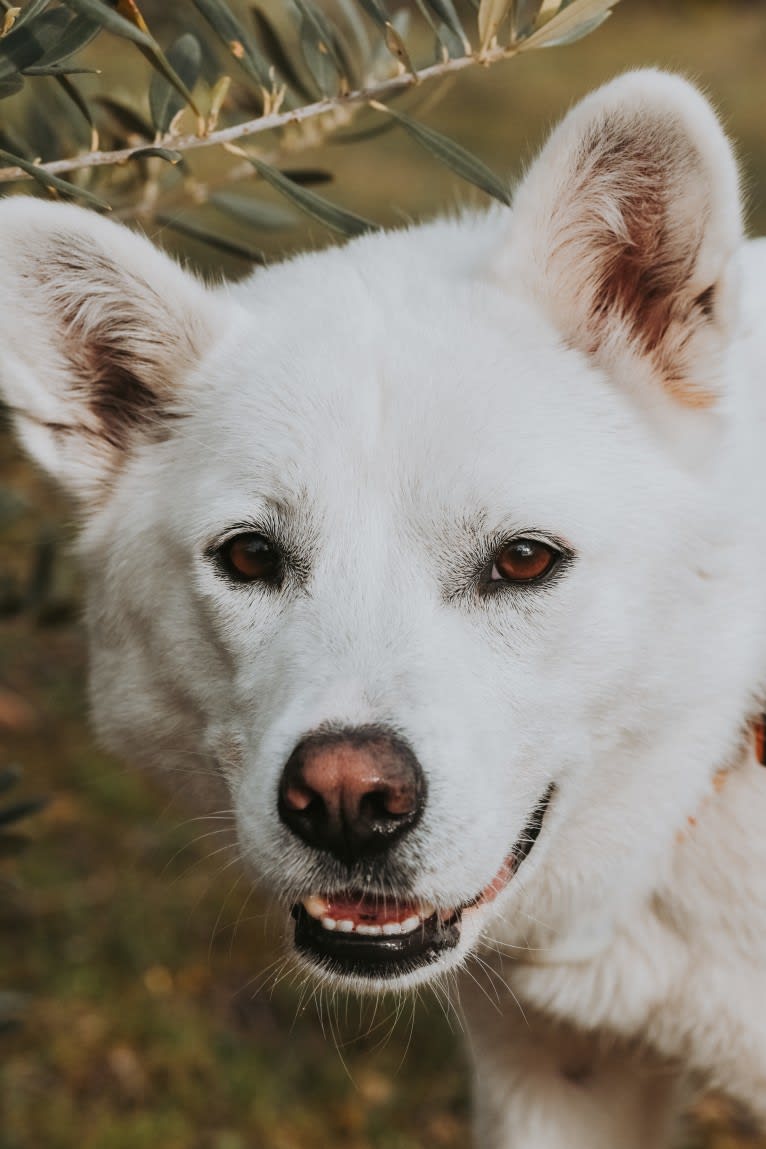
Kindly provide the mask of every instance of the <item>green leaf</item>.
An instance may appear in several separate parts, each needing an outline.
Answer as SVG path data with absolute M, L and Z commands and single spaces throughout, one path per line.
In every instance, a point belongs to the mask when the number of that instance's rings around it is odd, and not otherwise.
M 138 148 L 131 152 L 129 159 L 140 159 L 157 157 L 162 159 L 174 166 L 184 163 L 184 157 L 182 153 L 176 150 L 170 149 L 154 145 Z
M 154 44 L 153 38 L 100 0 L 63 0 L 67 7 L 79 15 L 94 22 L 102 28 L 118 36 L 145 48 Z
M 247 74 L 263 88 L 269 90 L 271 86 L 268 61 L 264 58 L 247 33 L 243 26 L 230 10 L 223 0 L 192 0 L 195 6 Z
M 57 83 L 65 94 L 78 110 L 90 128 L 90 149 L 95 151 L 98 147 L 98 136 L 90 109 L 80 91 L 70 79 L 65 74 L 58 74 L 56 78 Z
M 185 236 L 205 243 L 210 246 L 227 254 L 234 255 L 252 262 L 263 264 L 265 260 L 262 252 L 232 239 L 210 231 L 201 224 L 185 219 L 160 214 L 155 217 L 159 223 Z
M 13 73 L 5 76 L 0 76 L 0 100 L 15 95 L 23 88 L 24 82 L 22 75 L 17 73 Z
M 348 68 L 339 49 L 338 35 L 334 27 L 321 11 L 309 0 L 292 0 L 302 16 L 300 32 L 301 45 L 305 60 L 321 91 L 327 94 L 333 94 L 338 88 L 338 81 L 341 94 L 349 91 L 351 86 Z
M 542 7 L 543 0 L 514 0 L 512 15 L 512 39 L 514 43 L 530 35 L 534 28 Z
M 464 28 L 458 16 L 452 0 L 424 0 L 438 20 L 442 22 L 463 46 L 465 53 L 470 52 L 471 45 Z
M 103 211 L 111 211 L 110 205 L 87 190 L 76 186 L 47 171 L 38 165 L 0 148 L 0 159 L 4 166 L 18 167 L 46 189 L 55 191 L 69 198 L 79 198 L 96 208 Z
M 308 189 L 297 184 L 288 176 L 269 164 L 251 155 L 243 153 L 261 177 L 305 213 L 332 230 L 346 236 L 353 236 L 376 230 L 376 225 L 370 221 L 351 212 L 341 208 Z
M 132 135 L 143 136 L 147 139 L 151 139 L 153 135 L 151 125 L 143 118 L 139 112 L 106 95 L 97 95 L 94 99 L 112 118 L 122 130 Z
M 572 0 L 565 8 L 561 8 L 555 15 L 524 40 L 519 46 L 520 51 L 546 46 L 570 42 L 591 31 L 608 16 L 618 0 Z
M 379 27 L 384 28 L 387 24 L 391 23 L 391 18 L 384 4 L 379 0 L 356 0 L 363 9 Z
M 299 38 L 302 56 L 315 87 L 315 92 L 312 97 L 312 101 L 318 96 L 335 96 L 339 90 L 339 74 L 328 53 L 321 43 L 317 41 L 315 30 L 309 21 L 303 18 L 299 26 Z
M 311 102 L 315 95 L 307 86 L 294 65 L 289 52 L 285 49 L 279 36 L 273 24 L 265 12 L 258 8 L 252 8 L 252 14 L 260 40 L 267 55 L 283 79 L 287 81 L 306 102 Z
M 65 62 L 45 65 L 33 65 L 24 69 L 24 76 L 28 77 L 43 76 L 53 76 L 94 75 L 99 74 L 99 70 L 92 68 L 68 66 Z
M 401 112 L 375 101 L 370 106 L 395 118 L 410 135 L 427 150 L 463 179 L 473 184 L 506 205 L 510 205 L 511 197 L 510 188 L 482 161 L 454 141 L 433 129 L 429 128 Z
M 437 18 L 433 13 L 429 0 L 415 0 L 418 8 L 434 33 L 437 41 L 436 48 L 437 59 L 442 53 L 441 49 L 445 49 L 448 55 L 455 58 L 465 55 L 467 50 L 461 37 L 457 36 L 447 23 Z
M 59 64 L 73 55 L 93 40 L 100 30 L 99 24 L 95 21 L 79 16 L 75 16 L 66 27 L 61 35 L 38 62 L 38 66 Z
M 539 43 L 537 47 L 553 47 L 571 44 L 585 37 L 595 30 L 610 17 L 612 11 L 606 11 L 575 27 L 564 33 L 560 33 L 553 39 L 547 39 L 543 45 Z
M 286 208 L 247 196 L 231 192 L 220 192 L 210 196 L 209 202 L 224 213 L 239 221 L 262 230 L 277 230 L 294 226 L 298 220 L 295 214 Z
M 50 6 L 51 0 L 32 0 L 21 12 L 16 21 L 15 27 L 18 27 L 29 22 Z
M 341 17 L 340 24 L 352 39 L 353 43 L 352 57 L 357 60 L 366 61 L 370 58 L 372 47 L 366 25 L 358 9 L 356 0 L 335 0 Z
M 26 160 L 32 156 L 32 149 L 30 148 L 28 140 L 21 141 L 13 133 L 8 124 L 4 124 L 0 129 L 0 149 L 3 149 L 13 154 L 21 154 Z M 0 512 L 7 500 L 7 495 L 4 490 L 1 498 L 0 496 Z M 0 513 L 0 523 L 2 523 L 2 514 Z M 2 409 L 0 408 L 0 415 L 2 417 Z M 2 424 L 2 418 L 0 417 L 0 424 Z
M 167 133 L 175 117 L 184 107 L 186 102 L 174 86 L 159 72 L 152 75 L 149 93 L 149 104 L 152 121 L 156 130 L 163 135 Z M 202 51 L 198 39 L 191 33 L 184 33 L 171 45 L 166 54 L 168 61 L 189 90 L 193 90 L 199 76 L 202 60 Z
M 416 71 L 403 38 L 396 27 L 392 22 L 387 22 L 384 28 L 384 37 L 386 46 L 388 50 L 412 76 L 416 75 Z
M 39 61 L 60 36 L 68 21 L 68 14 L 62 9 L 57 9 L 49 13 L 44 13 L 32 23 L 15 26 L 12 31 L 0 40 L 0 80 L 10 76 Z
M 332 182 L 333 178 L 332 174 L 328 171 L 324 169 L 314 168 L 297 168 L 293 169 L 282 169 L 282 174 L 293 183 L 304 185 L 319 185 Z
M 78 14 L 97 23 L 103 28 L 136 44 L 155 69 L 161 73 L 180 94 L 198 116 L 200 112 L 189 89 L 175 71 L 157 42 L 153 36 L 98 0 L 62 0 L 67 6 Z
M 478 12 L 478 23 L 481 51 L 485 51 L 497 35 L 511 5 L 511 0 L 481 0 Z

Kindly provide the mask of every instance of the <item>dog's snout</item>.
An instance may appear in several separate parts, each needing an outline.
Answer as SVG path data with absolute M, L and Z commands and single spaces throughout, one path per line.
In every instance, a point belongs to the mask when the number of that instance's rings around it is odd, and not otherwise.
M 412 750 L 403 740 L 382 728 L 371 727 L 310 735 L 297 745 L 284 768 L 279 790 L 279 813 L 283 822 L 304 841 L 350 864 L 381 853 L 415 825 L 424 808 L 426 787 L 423 772 Z

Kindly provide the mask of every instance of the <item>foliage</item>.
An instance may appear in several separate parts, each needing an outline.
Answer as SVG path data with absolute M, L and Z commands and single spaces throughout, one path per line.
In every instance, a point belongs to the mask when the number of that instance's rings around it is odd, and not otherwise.
M 285 226 L 293 218 L 262 196 L 232 194 L 220 186 L 249 177 L 271 186 L 295 208 L 345 236 L 372 229 L 375 224 L 331 202 L 311 186 L 331 178 L 325 170 L 297 169 L 291 159 L 319 140 L 338 139 L 350 144 L 400 126 L 438 161 L 491 196 L 508 202 L 507 185 L 461 145 L 388 104 L 406 93 L 415 105 L 443 79 L 470 66 L 488 65 L 533 49 L 572 42 L 604 22 L 617 0 L 465 0 L 411 0 L 393 12 L 389 0 L 291 0 L 275 9 L 223 0 L 184 0 L 172 6 L 124 0 L 0 0 L 0 96 L 5 114 L 0 121 L 0 191 L 16 190 L 34 180 L 43 191 L 149 223 L 161 223 L 256 261 L 258 246 L 224 237 L 205 210 L 175 218 L 179 208 L 213 209 L 213 220 L 226 216 L 255 231 Z M 114 71 L 125 70 L 127 53 L 139 53 L 147 63 L 132 79 L 130 98 L 113 95 Z M 196 164 L 193 157 L 203 149 L 217 149 L 214 174 Z

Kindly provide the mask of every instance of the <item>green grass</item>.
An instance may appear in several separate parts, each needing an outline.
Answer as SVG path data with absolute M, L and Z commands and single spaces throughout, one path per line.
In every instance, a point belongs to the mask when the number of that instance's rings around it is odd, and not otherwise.
M 268 964 L 279 959 L 279 929 L 225 853 L 214 855 L 218 836 L 199 838 L 220 823 L 190 822 L 182 804 L 99 752 L 87 730 L 82 631 L 68 606 L 77 580 L 71 563 L 60 549 L 52 603 L 40 602 L 0 627 L 0 763 L 18 761 L 26 767 L 25 793 L 48 792 L 52 804 L 29 828 L 33 843 L 18 860 L 0 861 L 0 986 L 20 989 L 30 996 L 23 1027 L 0 1038 L 0 1149 L 461 1149 L 468 1143 L 467 1075 L 457 1036 L 431 999 L 419 1005 L 412 1030 L 409 1004 L 394 1028 L 390 1004 L 369 1033 L 371 1017 L 352 1002 L 320 1020 L 315 999 L 287 976 L 259 987 Z M 766 130 L 763 113 L 766 24 L 757 5 L 674 4 L 660 7 L 625 1 L 611 21 L 592 38 L 568 49 L 531 54 L 488 73 L 468 73 L 435 108 L 428 121 L 469 145 L 500 172 L 517 173 L 553 120 L 583 91 L 625 67 L 645 63 L 670 64 L 701 78 L 716 97 L 745 162 L 754 226 L 766 228 Z M 337 172 L 337 198 L 365 215 L 392 223 L 475 198 L 399 132 L 381 141 L 302 156 L 301 162 L 329 165 Z M 12 487 L 26 499 L 26 510 L 0 528 L 0 576 L 27 578 L 35 541 L 44 528 L 68 535 L 66 507 L 0 432 L 0 494 Z M 690 1142 L 698 1149 L 762 1146 L 724 1107 L 710 1101 Z M 327 241 L 314 224 L 286 238 L 291 246 Z M 189 252 L 209 268 L 211 255 L 192 243 Z

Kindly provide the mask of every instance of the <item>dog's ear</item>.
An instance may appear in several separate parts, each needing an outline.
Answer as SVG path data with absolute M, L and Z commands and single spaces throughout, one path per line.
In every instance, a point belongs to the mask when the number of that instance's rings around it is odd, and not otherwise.
M 632 362 L 644 380 L 648 373 L 679 401 L 691 406 L 709 406 L 717 399 L 721 357 L 733 308 L 730 258 L 743 237 L 737 169 L 730 146 L 711 107 L 697 90 L 680 78 L 651 70 L 626 74 L 592 94 L 570 112 L 551 137 L 517 192 L 503 274 L 542 305 L 564 338 L 608 370 Z
M 109 480 L 134 443 L 166 433 L 173 414 L 183 405 L 179 393 L 183 381 L 213 341 L 217 307 L 215 296 L 139 235 L 81 208 L 45 203 L 28 197 L 12 197 L 0 206 L 0 395 L 9 406 L 26 448 L 52 475 L 81 498 L 97 499 L 109 488 Z

